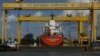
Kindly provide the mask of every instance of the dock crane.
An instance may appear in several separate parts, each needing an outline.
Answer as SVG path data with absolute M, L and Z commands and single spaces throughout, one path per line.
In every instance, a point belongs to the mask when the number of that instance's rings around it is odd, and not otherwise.
M 59 16 L 55 17 L 55 20 L 58 21 L 78 21 L 79 23 L 79 33 L 82 33 L 83 26 L 82 25 L 83 23 L 81 22 L 88 21 L 88 22 L 91 21 L 92 23 L 92 32 L 91 37 L 92 35 L 91 40 L 92 41 L 96 41 L 96 34 L 97 20 L 97 16 L 96 12 L 98 12 L 95 10 L 100 10 L 100 3 L 95 2 L 91 3 L 23 3 L 22 0 L 16 0 L 16 2 L 12 3 L 3 3 L 3 7 L 2 5 L 3 9 L 2 13 L 3 11 L 2 16 L 2 43 L 3 45 L 7 37 L 7 19 L 6 18 L 8 9 L 9 10 L 15 10 L 19 9 L 24 10 L 91 10 L 91 17 L 92 18 L 83 16 L 77 17 L 71 17 Z M 20 16 L 18 19 L 18 23 L 19 21 L 18 26 L 18 49 L 21 42 L 20 40 L 21 38 L 21 22 L 24 21 L 31 21 L 35 22 L 46 21 L 50 20 L 50 17 L 37 17 L 39 16 L 30 17 Z M 78 38 L 79 44 L 80 42 L 81 38 L 80 40 L 80 34 Z

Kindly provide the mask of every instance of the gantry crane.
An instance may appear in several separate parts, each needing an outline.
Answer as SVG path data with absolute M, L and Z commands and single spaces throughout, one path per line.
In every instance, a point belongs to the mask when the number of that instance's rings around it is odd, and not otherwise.
M 69 17 L 61 16 L 55 17 L 55 20 L 58 21 L 78 21 L 79 23 L 79 36 L 78 40 L 79 39 L 79 44 L 81 39 L 80 38 L 81 37 L 80 34 L 81 33 L 84 31 L 82 30 L 83 28 L 82 24 L 84 24 L 81 22 L 86 21 L 91 21 L 92 23 L 92 36 L 91 40 L 94 41 L 96 41 L 96 33 L 97 19 L 96 10 L 99 10 L 100 8 L 100 3 L 95 2 L 91 3 L 74 3 L 76 2 L 72 3 L 23 3 L 22 0 L 16 0 L 16 2 L 14 3 L 3 3 L 3 4 L 2 8 L 3 6 L 2 21 L 3 19 L 2 24 L 2 45 L 4 43 L 7 37 L 7 19 L 6 18 L 8 9 L 9 10 L 90 10 L 91 12 L 91 17 L 83 17 L 85 16 L 77 17 Z M 50 17 L 37 17 L 39 16 L 35 17 L 37 16 L 31 17 L 24 17 L 22 16 L 18 18 L 18 23 L 19 21 L 18 26 L 18 47 L 19 47 L 21 40 L 20 42 L 21 34 L 21 22 L 24 21 L 35 21 L 33 22 L 40 21 L 46 21 L 50 20 Z

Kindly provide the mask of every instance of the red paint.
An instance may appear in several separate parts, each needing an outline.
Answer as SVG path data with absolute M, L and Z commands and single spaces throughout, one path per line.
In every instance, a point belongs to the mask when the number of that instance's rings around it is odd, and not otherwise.
M 46 35 L 48 36 L 43 36 L 42 39 L 42 41 L 45 45 L 50 46 L 59 46 L 63 41 L 63 37 L 60 35 L 49 35 L 51 36 Z

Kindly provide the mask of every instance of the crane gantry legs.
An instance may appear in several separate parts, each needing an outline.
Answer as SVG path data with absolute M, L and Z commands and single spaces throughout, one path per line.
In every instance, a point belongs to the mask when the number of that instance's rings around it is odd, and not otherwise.
M 2 44 L 4 44 L 7 39 L 7 17 L 6 19 L 7 15 L 7 11 L 5 10 L 3 10 L 2 17 Z

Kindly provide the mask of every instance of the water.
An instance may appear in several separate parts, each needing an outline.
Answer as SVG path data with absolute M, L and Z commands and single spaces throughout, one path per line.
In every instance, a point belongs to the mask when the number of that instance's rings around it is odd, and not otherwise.
M 31 49 L 22 49 L 19 51 L 12 51 L 0 52 L 0 56 L 100 56 L 100 51 L 84 51 L 84 49 L 82 48 L 40 48 L 42 49 L 38 48 L 35 48 Z

